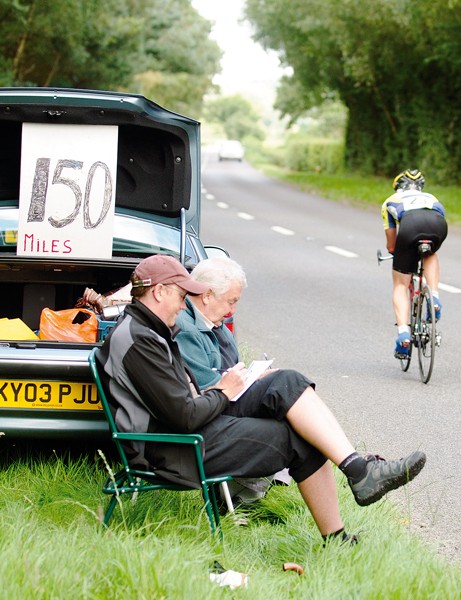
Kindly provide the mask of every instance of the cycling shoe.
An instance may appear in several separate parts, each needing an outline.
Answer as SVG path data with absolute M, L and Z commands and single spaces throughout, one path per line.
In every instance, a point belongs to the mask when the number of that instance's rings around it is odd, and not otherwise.
M 400 359 L 408 357 L 411 342 L 411 338 L 409 332 L 403 332 L 397 337 L 396 342 L 396 346 L 394 354 L 395 357 Z
M 434 304 L 435 320 L 438 321 L 441 317 L 441 313 L 442 305 L 439 299 L 438 298 L 434 298 Z M 430 305 L 428 301 L 428 308 L 427 312 L 426 321 L 430 322 L 431 320 L 431 316 Z

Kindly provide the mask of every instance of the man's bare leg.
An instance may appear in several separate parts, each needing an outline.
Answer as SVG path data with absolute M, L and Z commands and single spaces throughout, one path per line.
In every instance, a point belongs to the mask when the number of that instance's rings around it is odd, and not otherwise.
M 334 416 L 317 394 L 312 388 L 308 387 L 287 413 L 286 417 L 293 429 L 304 439 L 314 446 L 338 466 L 346 458 L 356 451 Z
M 375 456 L 364 457 L 356 453 L 352 445 L 334 416 L 313 389 L 309 387 L 301 395 L 286 414 L 287 419 L 292 427 L 302 438 L 321 451 L 323 455 L 335 463 L 346 476 L 357 503 L 362 506 L 366 506 L 382 498 L 387 492 L 406 484 L 410 481 L 421 471 L 426 461 L 426 455 L 420 451 L 414 451 L 409 456 L 393 461 L 388 461 Z M 318 517 L 321 522 L 322 513 Z
M 298 487 L 303 498 L 312 515 L 319 530 L 322 535 L 327 535 L 338 531 L 343 528 L 343 523 L 339 512 L 339 508 L 336 484 L 331 464 L 328 460 L 321 468 L 308 478 L 298 484 Z

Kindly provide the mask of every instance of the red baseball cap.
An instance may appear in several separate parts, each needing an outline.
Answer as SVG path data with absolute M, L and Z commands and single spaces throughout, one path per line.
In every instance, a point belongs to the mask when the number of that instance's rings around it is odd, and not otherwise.
M 155 285 L 160 283 L 165 284 L 175 284 L 186 291 L 191 294 L 198 295 L 206 292 L 209 287 L 192 279 L 185 267 L 176 259 L 167 255 L 154 255 L 142 260 L 135 269 L 135 273 L 139 280 L 134 283 L 132 287 L 146 287 Z

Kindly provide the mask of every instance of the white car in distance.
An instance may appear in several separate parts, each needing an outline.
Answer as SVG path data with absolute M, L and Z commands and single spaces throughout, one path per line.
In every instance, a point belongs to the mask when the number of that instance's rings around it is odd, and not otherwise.
M 227 140 L 222 142 L 219 148 L 218 153 L 218 157 L 219 161 L 226 160 L 233 160 L 242 161 L 244 157 L 244 148 L 240 141 L 236 140 Z

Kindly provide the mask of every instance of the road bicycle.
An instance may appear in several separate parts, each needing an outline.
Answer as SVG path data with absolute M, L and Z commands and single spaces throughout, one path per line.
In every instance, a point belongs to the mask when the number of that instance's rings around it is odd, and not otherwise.
M 428 240 L 418 240 L 418 251 L 419 259 L 416 271 L 412 276 L 409 287 L 410 305 L 409 323 L 411 340 L 408 355 L 400 355 L 399 360 L 402 370 L 406 372 L 409 368 L 412 356 L 412 349 L 417 350 L 420 376 L 423 383 L 427 384 L 431 377 L 433 369 L 435 356 L 435 349 L 441 345 L 441 335 L 437 330 L 433 298 L 432 292 L 424 277 L 424 270 L 423 259 L 432 253 L 432 242 Z M 393 259 L 392 255 L 382 255 L 381 250 L 377 250 L 378 265 L 383 261 Z

